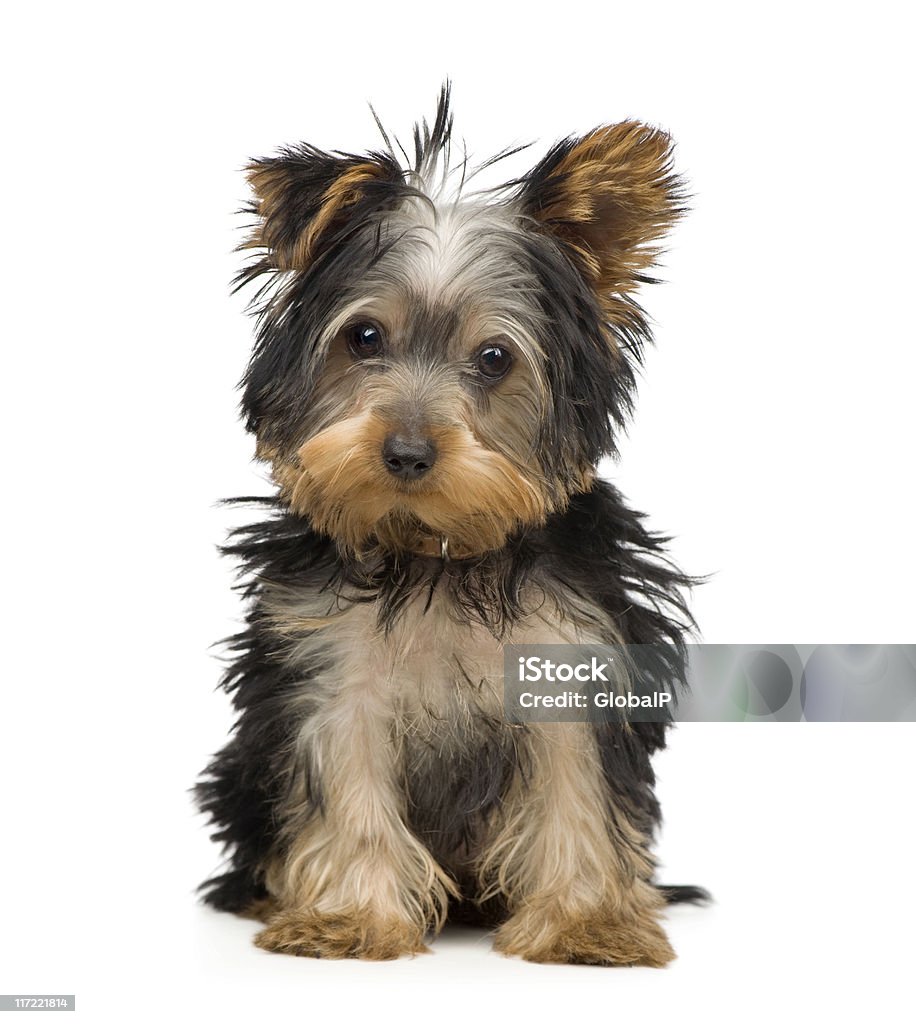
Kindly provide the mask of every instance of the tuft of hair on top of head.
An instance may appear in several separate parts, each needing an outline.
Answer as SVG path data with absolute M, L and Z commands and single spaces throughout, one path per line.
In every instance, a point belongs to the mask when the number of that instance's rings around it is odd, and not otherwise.
M 600 126 L 582 136 L 567 138 L 555 144 L 528 173 L 487 191 L 502 205 L 526 217 L 533 228 L 553 237 L 600 296 L 629 295 L 653 279 L 646 274 L 661 253 L 656 243 L 686 210 L 683 182 L 673 169 L 673 142 L 665 131 L 637 121 Z M 274 156 L 251 160 L 245 170 L 255 198 L 244 209 L 257 218 L 253 233 L 239 248 L 260 251 L 253 264 L 243 270 L 235 283 L 240 286 L 267 271 L 306 271 L 336 242 L 345 241 L 351 227 L 394 208 L 410 194 L 430 201 L 444 194 L 453 175 L 461 177 L 454 193 L 459 196 L 468 173 L 468 154 L 452 165 L 453 119 L 450 81 L 442 85 L 431 124 L 424 117 L 413 126 L 413 155 L 385 129 L 373 108 L 369 105 L 386 148 L 361 155 L 324 151 L 307 143 L 284 147 Z M 529 147 L 522 145 L 505 149 L 473 169 L 473 175 Z
M 243 210 L 256 218 L 252 233 L 239 248 L 258 251 L 254 261 L 241 271 L 234 284 L 239 288 L 264 273 L 274 271 L 306 271 L 312 267 L 328 249 L 345 240 L 353 225 L 365 223 L 367 218 L 392 209 L 408 195 L 427 197 L 435 191 L 434 179 L 441 174 L 441 188 L 449 177 L 453 120 L 450 83 L 446 82 L 440 92 L 432 125 L 424 117 L 413 129 L 414 154 L 410 157 L 397 138 L 387 134 L 374 110 L 369 106 L 386 146 L 385 151 L 373 151 L 360 155 L 337 151 L 327 152 L 307 143 L 282 147 L 276 156 L 252 159 L 245 169 L 254 197 Z
M 397 161 L 399 153 L 403 158 L 404 173 L 408 182 L 427 195 L 432 195 L 445 187 L 451 171 L 451 152 L 454 119 L 451 107 L 451 83 L 447 80 L 441 87 L 432 124 L 424 117 L 413 125 L 413 156 L 409 155 L 397 137 L 389 135 L 374 108 L 369 104 L 373 117 L 391 158 Z M 436 184 L 437 176 L 441 180 Z

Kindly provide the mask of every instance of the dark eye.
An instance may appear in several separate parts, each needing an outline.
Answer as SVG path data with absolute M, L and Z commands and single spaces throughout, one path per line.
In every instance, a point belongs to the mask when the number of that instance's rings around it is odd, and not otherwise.
M 512 357 L 508 349 L 500 344 L 490 343 L 481 348 L 476 357 L 476 365 L 479 372 L 488 380 L 495 381 L 506 375 L 512 364 Z
M 348 328 L 348 347 L 355 358 L 362 359 L 377 356 L 383 349 L 383 337 L 379 328 L 370 323 L 358 323 Z

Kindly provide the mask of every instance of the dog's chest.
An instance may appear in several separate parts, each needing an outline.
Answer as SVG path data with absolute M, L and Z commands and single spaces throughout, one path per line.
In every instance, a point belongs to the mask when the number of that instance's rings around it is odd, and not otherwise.
M 503 645 L 485 626 L 458 620 L 444 598 L 435 597 L 427 606 L 414 601 L 387 630 L 378 627 L 377 610 L 373 604 L 356 607 L 345 613 L 350 622 L 342 622 L 335 642 L 342 664 L 363 663 L 369 670 L 368 686 L 389 704 L 407 731 L 431 735 L 451 733 L 461 722 L 480 714 L 502 715 Z
M 597 612 L 570 595 L 563 602 L 539 589 L 531 614 L 521 618 L 501 637 L 459 613 L 448 593 L 435 592 L 427 603 L 418 599 L 406 604 L 387 629 L 379 626 L 379 607 L 373 602 L 329 598 L 326 593 L 284 594 L 282 604 L 274 603 L 272 611 L 286 629 L 306 629 L 288 650 L 291 666 L 302 679 L 286 709 L 296 732 L 298 759 L 319 748 L 331 734 L 355 737 L 344 744 L 359 744 L 358 737 L 375 736 L 376 749 L 360 751 L 360 765 L 388 763 L 406 802 L 411 826 L 441 858 L 451 859 L 456 851 L 473 847 L 474 822 L 485 820 L 518 770 L 521 747 L 519 727 L 509 723 L 503 706 L 504 647 L 508 643 L 569 643 L 593 638 Z
M 379 607 L 372 601 L 336 601 L 330 609 L 328 595 L 305 593 L 284 596 L 281 619 L 287 623 L 321 621 L 320 628 L 310 629 L 289 649 L 290 660 L 304 670 L 303 688 L 316 703 L 357 701 L 388 710 L 407 732 L 444 739 L 466 730 L 482 717 L 503 720 L 504 649 L 506 644 L 579 642 L 595 638 L 596 609 L 583 607 L 574 598 L 545 600 L 541 591 L 530 615 L 522 616 L 499 638 L 485 625 L 458 613 L 449 594 L 436 591 L 428 601 L 418 598 L 407 603 L 387 628 L 379 624 Z

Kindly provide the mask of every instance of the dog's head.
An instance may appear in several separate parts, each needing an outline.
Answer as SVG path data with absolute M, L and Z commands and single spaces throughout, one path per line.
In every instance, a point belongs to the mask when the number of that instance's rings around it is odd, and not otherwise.
M 632 295 L 657 256 L 656 242 L 682 211 L 679 182 L 671 167 L 671 142 L 665 133 L 632 121 L 605 127 L 559 143 L 524 177 L 477 196 L 454 184 L 464 167 L 447 170 L 452 125 L 445 91 L 434 124 L 417 129 L 415 160 L 403 167 L 392 151 L 361 156 L 329 154 L 303 144 L 249 165 L 256 229 L 247 245 L 258 253 L 240 277 L 242 283 L 269 275 L 260 295 L 258 340 L 245 380 L 244 411 L 290 507 L 347 550 L 424 551 L 445 541 L 456 558 L 498 548 L 518 529 L 539 523 L 590 484 L 598 459 L 614 450 L 614 435 L 629 410 L 634 364 L 649 329 Z

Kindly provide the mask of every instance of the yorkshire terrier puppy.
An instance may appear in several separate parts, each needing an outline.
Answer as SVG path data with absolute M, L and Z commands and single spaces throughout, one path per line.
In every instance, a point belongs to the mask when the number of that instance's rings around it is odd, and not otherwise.
M 231 859 L 227 872 L 203 884 L 209 905 L 264 921 L 255 943 L 263 949 L 304 956 L 385 959 L 424 951 L 426 937 L 449 917 L 481 919 L 495 928 L 495 949 L 533 961 L 662 966 L 674 956 L 659 919 L 665 903 L 701 896 L 700 889 L 657 886 L 650 846 L 659 817 L 650 757 L 665 741 L 665 722 L 511 724 L 502 707 L 504 643 L 660 644 L 669 687 L 683 682 L 687 579 L 663 557 L 663 543 L 595 472 L 632 407 L 635 366 L 651 333 L 634 294 L 658 255 L 657 242 L 684 210 L 667 134 L 637 122 L 618 123 L 559 143 L 527 174 L 496 190 L 470 194 L 462 160 L 449 169 L 452 124 L 446 88 L 431 127 L 424 121 L 414 130 L 414 157 L 401 160 L 383 130 L 386 151 L 357 156 L 298 145 L 250 164 L 253 257 L 238 284 L 256 282 L 257 341 L 244 381 L 243 411 L 277 486 L 262 523 L 237 531 L 226 550 L 242 560 L 250 606 L 246 629 L 230 642 L 236 657 L 224 680 L 239 715 L 233 739 L 210 765 L 197 793 Z

